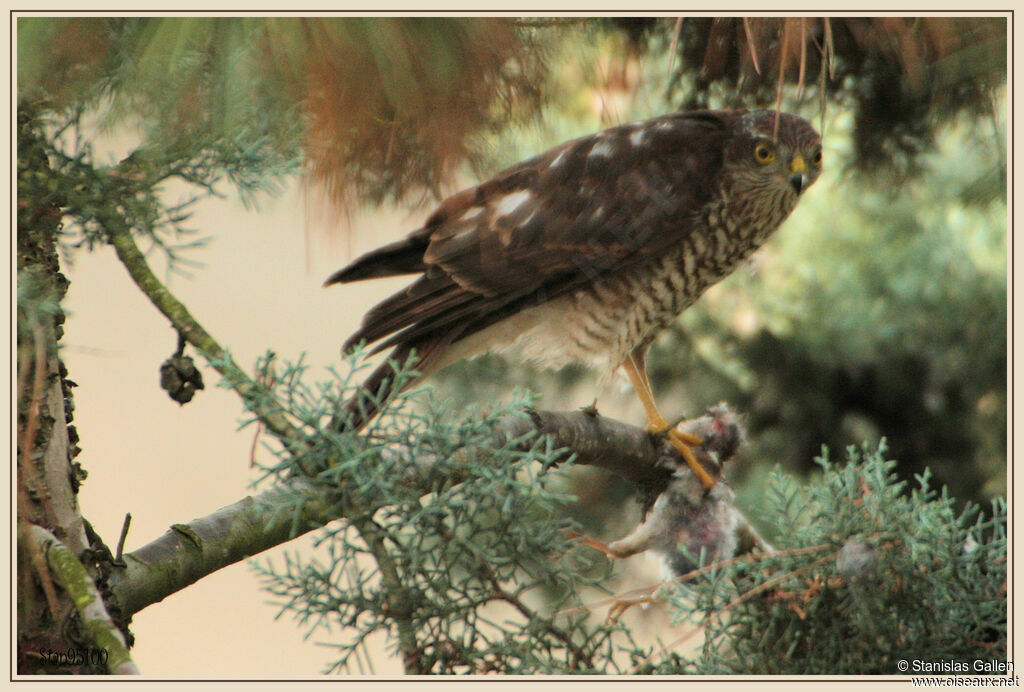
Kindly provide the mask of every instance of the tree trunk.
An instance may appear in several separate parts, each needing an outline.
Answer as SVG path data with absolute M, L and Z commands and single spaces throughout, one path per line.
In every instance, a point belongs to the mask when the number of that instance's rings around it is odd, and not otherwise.
M 64 316 L 59 305 L 69 284 L 59 270 L 57 239 L 61 222 L 60 198 L 44 184 L 52 179 L 49 164 L 29 117 L 19 112 L 17 261 L 18 265 L 17 480 L 18 539 L 17 550 L 18 673 L 104 673 L 108 670 L 98 655 L 88 655 L 95 647 L 83 634 L 75 605 L 51 572 L 46 548 L 29 538 L 31 524 L 45 528 L 85 564 L 94 568 L 92 544 L 77 502 L 78 486 L 86 474 L 74 460 L 79 450 L 72 415 L 71 382 L 58 355 L 58 343 L 63 332 Z

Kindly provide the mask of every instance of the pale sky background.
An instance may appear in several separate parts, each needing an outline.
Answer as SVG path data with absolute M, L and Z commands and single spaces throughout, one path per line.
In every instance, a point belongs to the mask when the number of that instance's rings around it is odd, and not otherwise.
M 236 394 L 215 386 L 220 377 L 199 358 L 207 388 L 182 407 L 159 388 L 158 366 L 176 349 L 176 334 L 130 279 L 110 247 L 93 252 L 76 252 L 73 265 L 64 269 L 72 284 L 65 305 L 68 316 L 63 353 L 72 379 L 77 382 L 75 419 L 83 450 L 78 459 L 90 473 L 79 494 L 83 513 L 111 546 L 115 545 L 125 512 L 132 512 L 132 524 L 125 548 L 128 552 L 161 535 L 172 524 L 202 516 L 244 497 L 254 476 L 248 464 L 255 429 L 237 430 L 242 411 Z M 268 348 L 291 360 L 305 352 L 314 372 L 338 363 L 338 345 L 355 328 L 365 308 L 396 286 L 394 281 L 322 290 L 322 279 L 349 259 L 348 243 L 339 228 L 314 227 L 307 222 L 302 193 L 293 188 L 280 198 L 264 198 L 258 210 L 246 210 L 238 200 L 212 200 L 201 203 L 191 225 L 212 238 L 210 245 L 191 254 L 206 264 L 189 279 L 172 274 L 168 284 L 201 324 L 247 369 Z M 275 610 L 245 562 L 221 571 L 135 616 L 132 628 L 138 641 L 133 653 L 143 673 L 157 675 L 298 675 L 319 673 L 329 653 L 301 639 L 303 634 L 288 617 L 274 622 Z M 402 214 L 353 216 L 354 228 L 382 230 L 351 233 L 351 247 L 360 252 L 411 229 Z M 150 254 L 160 278 L 167 280 L 158 251 Z M 401 672 L 381 657 L 377 673 Z M 308 538 L 291 543 L 288 549 L 308 546 Z M 340 239 L 330 247 L 329 233 Z

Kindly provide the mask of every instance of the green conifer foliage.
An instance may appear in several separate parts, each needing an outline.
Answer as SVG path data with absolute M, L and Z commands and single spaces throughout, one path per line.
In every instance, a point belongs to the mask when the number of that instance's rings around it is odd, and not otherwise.
M 639 672 L 764 675 L 843 675 L 912 673 L 913 661 L 959 661 L 973 667 L 973 661 L 1006 660 L 1006 504 L 995 500 L 987 518 L 973 505 L 958 515 L 947 491 L 933 488 L 927 473 L 917 478 L 915 486 L 897 480 L 893 472 L 896 462 L 884 460 L 884 445 L 877 449 L 848 449 L 846 463 L 830 462 L 826 449 L 818 460 L 821 471 L 805 487 L 776 471 L 765 488 L 762 517 L 778 552 L 759 560 L 740 561 L 676 591 L 670 597 L 679 621 L 694 623 L 685 636 L 703 645 L 699 656 L 688 658 L 679 654 L 641 666 Z

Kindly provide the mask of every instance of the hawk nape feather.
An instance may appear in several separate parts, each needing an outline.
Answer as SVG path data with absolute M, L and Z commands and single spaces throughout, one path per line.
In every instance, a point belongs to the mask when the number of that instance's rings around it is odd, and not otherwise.
M 667 432 L 688 462 L 699 439 L 671 430 L 657 409 L 644 368 L 645 354 L 654 337 L 704 292 L 762 245 L 793 210 L 802 194 L 818 177 L 822 168 L 821 137 L 805 119 L 772 111 L 721 110 L 681 112 L 612 128 L 562 144 L 444 200 L 421 227 L 403 239 L 366 254 L 329 277 L 324 285 L 397 275 L 417 275 L 410 285 L 372 308 L 343 348 L 348 351 L 361 342 L 376 352 L 392 349 L 389 359 L 369 376 L 361 392 L 346 404 L 345 428 L 361 429 L 394 392 L 395 368 L 413 357 L 420 379 L 457 360 L 519 343 L 525 356 L 555 368 L 576 360 L 601 365 L 608 373 L 621 365 L 633 383 L 647 413 L 649 430 Z M 705 475 L 700 478 L 707 488 L 715 482 Z

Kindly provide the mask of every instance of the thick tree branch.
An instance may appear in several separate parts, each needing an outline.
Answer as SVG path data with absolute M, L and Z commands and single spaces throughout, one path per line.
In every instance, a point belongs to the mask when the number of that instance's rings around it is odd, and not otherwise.
M 162 536 L 135 551 L 125 554 L 123 567 L 114 566 L 108 582 L 122 612 L 130 615 L 185 588 L 207 575 L 323 526 L 336 518 L 336 510 L 325 495 L 304 486 L 300 480 L 287 487 L 276 487 L 257 495 L 248 496 L 209 515 L 184 524 L 175 524 Z M 295 507 L 301 507 L 300 514 L 295 514 Z
M 575 463 L 599 467 L 615 473 L 636 486 L 641 493 L 653 497 L 661 494 L 681 468 L 679 455 L 665 436 L 654 436 L 635 426 L 599 415 L 595 409 L 588 408 L 577 411 L 559 412 L 530 410 L 526 415 L 509 415 L 495 428 L 495 443 L 502 446 L 506 440 L 522 437 L 534 431 L 550 437 L 555 447 L 567 449 L 575 455 Z M 742 440 L 743 432 L 735 415 L 723 405 L 709 409 L 705 416 L 680 423 L 680 429 L 699 436 L 705 443 L 695 450 L 698 459 L 712 476 L 720 477 L 723 464 L 734 456 Z
M 303 481 L 297 480 L 286 486 L 279 486 L 242 500 L 189 523 L 176 525 L 160 538 L 124 556 L 125 567 L 115 566 L 108 581 L 123 613 L 133 614 L 188 586 L 211 573 L 339 519 L 337 497 L 332 489 L 318 489 Z M 592 411 L 555 412 L 530 410 L 527 415 L 510 415 L 500 420 L 494 430 L 493 449 L 505 448 L 508 440 L 551 434 L 555 445 L 566 449 L 565 458 L 575 454 L 576 463 L 597 466 L 616 472 L 637 485 L 653 502 L 678 475 L 679 459 L 670 446 L 638 427 L 605 418 Z M 718 450 L 735 445 L 734 430 L 727 428 L 714 432 L 715 417 L 707 416 L 690 423 L 690 430 L 704 430 L 706 445 L 697 450 L 699 459 L 717 474 Z M 466 449 L 456 454 L 456 464 L 476 464 L 494 456 L 487 449 Z M 426 491 L 431 482 L 431 460 L 424 460 L 414 476 Z M 460 473 L 448 469 L 445 478 L 458 481 Z M 533 442 L 522 442 L 525 449 Z
M 503 446 L 507 440 L 520 438 L 532 433 L 549 436 L 555 448 L 563 448 L 575 455 L 575 463 L 595 466 L 616 473 L 640 488 L 666 484 L 673 471 L 677 455 L 667 440 L 656 437 L 635 426 L 602 416 L 591 408 L 575 411 L 550 411 L 528 410 L 526 415 L 512 415 L 505 417 L 495 429 L 495 446 Z

